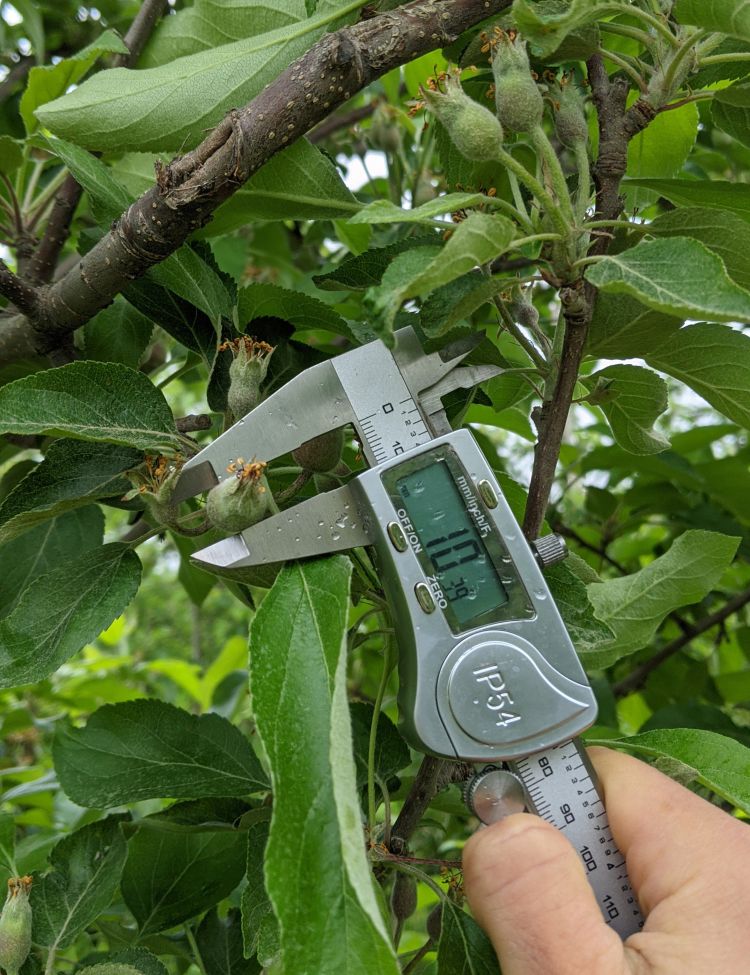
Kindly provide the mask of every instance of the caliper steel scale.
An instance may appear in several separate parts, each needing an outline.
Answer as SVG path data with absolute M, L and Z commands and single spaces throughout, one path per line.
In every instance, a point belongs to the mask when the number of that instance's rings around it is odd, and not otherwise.
M 305 370 L 185 464 L 177 490 L 178 500 L 207 489 L 226 476 L 226 467 L 239 455 L 269 462 L 325 431 L 353 423 L 370 468 L 341 488 L 316 496 L 195 554 L 194 560 L 206 568 L 230 569 L 374 545 L 399 640 L 399 703 L 405 736 L 415 748 L 434 755 L 483 765 L 466 793 L 470 808 L 486 823 L 524 805 L 567 835 L 581 858 L 606 922 L 624 938 L 644 924 L 621 855 L 613 839 L 594 773 L 576 737 L 594 722 L 596 701 L 541 570 L 565 555 L 564 543 L 553 535 L 528 545 L 481 450 L 469 430 L 451 430 L 440 398 L 456 388 L 469 388 L 500 371 L 494 366 L 461 366 L 471 343 L 425 356 L 412 329 L 399 330 L 393 352 L 378 340 Z

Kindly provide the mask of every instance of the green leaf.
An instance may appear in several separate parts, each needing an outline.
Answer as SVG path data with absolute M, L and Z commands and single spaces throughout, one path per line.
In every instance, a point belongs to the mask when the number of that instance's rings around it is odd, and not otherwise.
M 564 3 L 557 0 L 543 0 L 533 3 L 528 0 L 514 0 L 512 8 L 512 18 L 524 37 L 531 42 L 533 49 L 544 58 L 555 52 L 569 34 L 609 13 L 619 12 L 622 5 L 604 0 L 570 0 Z
M 367 291 L 363 301 L 363 307 L 370 316 L 372 325 L 379 337 L 389 346 L 393 343 L 393 328 L 396 317 L 402 304 L 406 299 L 410 283 L 423 272 L 425 266 L 430 264 L 441 252 L 437 245 L 413 248 L 403 252 L 392 259 L 382 276 L 380 283 Z
M 73 91 L 39 108 L 36 117 L 55 134 L 75 142 L 82 147 L 100 151 L 151 150 L 183 151 L 197 144 L 204 136 L 205 130 L 217 124 L 230 109 L 246 104 L 318 39 L 338 14 L 328 12 L 297 24 L 183 57 L 159 67 L 135 71 L 119 68 L 98 72 Z M 357 9 L 359 1 L 340 7 L 339 15 Z
M 686 532 L 675 540 L 668 551 L 651 562 L 644 568 L 630 575 L 590 584 L 588 594 L 597 618 L 607 623 L 617 635 L 614 643 L 587 654 L 586 664 L 595 668 L 607 666 L 616 660 L 648 645 L 664 618 L 675 609 L 700 601 L 712 590 L 733 558 L 740 539 L 713 532 L 695 530 Z
M 20 100 L 19 111 L 29 134 L 36 130 L 38 124 L 33 114 L 38 107 L 64 94 L 70 86 L 78 83 L 102 54 L 111 53 L 129 54 L 129 48 L 115 31 L 110 29 L 105 31 L 93 42 L 79 51 L 53 65 L 33 67 L 29 73 L 26 88 Z
M 736 0 L 677 0 L 674 15 L 681 24 L 694 25 L 734 36 L 744 40 L 750 40 L 750 8 Z
M 7 176 L 11 176 L 16 171 L 23 161 L 23 150 L 22 143 L 8 135 L 0 135 L 0 172 Z
M 141 699 L 102 707 L 91 716 L 85 726 L 78 728 L 66 723 L 60 724 L 53 745 L 54 764 L 62 788 L 73 801 L 82 806 L 102 808 L 149 798 L 241 797 L 267 788 L 267 779 L 246 737 L 226 719 L 211 713 L 198 716 L 161 701 Z
M 448 333 L 453 328 L 468 319 L 473 313 L 512 283 L 507 277 L 485 277 L 479 272 L 470 272 L 433 292 L 423 304 L 420 311 L 420 323 L 426 335 L 431 338 L 438 338 Z
M 437 257 L 418 275 L 408 284 L 404 297 L 423 295 L 486 263 L 504 253 L 513 239 L 514 229 L 512 222 L 502 216 L 473 212 L 460 223 Z
M 411 762 L 411 756 L 409 748 L 394 724 L 382 711 L 378 716 L 376 739 L 374 769 L 376 780 L 387 784 L 390 779 Z M 353 748 L 358 786 L 362 787 L 367 783 L 369 739 L 374 707 L 367 702 L 351 702 L 350 707 Z
M 151 281 L 169 290 L 205 313 L 214 324 L 218 340 L 220 319 L 224 316 L 231 318 L 233 301 L 233 297 L 221 277 L 213 267 L 189 245 L 185 244 L 163 261 L 150 269 L 147 276 Z
M 737 214 L 745 220 L 750 220 L 750 185 L 741 183 L 717 180 L 639 178 L 630 180 L 624 180 L 622 185 L 625 189 L 630 185 L 643 187 L 654 191 L 678 206 L 718 208 L 728 210 Z
M 174 453 L 182 449 L 185 443 L 175 429 L 172 414 L 163 395 L 144 374 L 118 364 L 76 361 L 64 366 L 32 374 L 0 388 L 0 432 L 54 435 L 92 441 L 107 441 L 148 451 Z
M 138 368 L 150 341 L 154 328 L 154 323 L 119 295 L 110 306 L 101 311 L 86 323 L 83 330 L 85 354 L 87 359 L 109 362 L 118 362 L 132 368 Z
M 666 373 L 683 382 L 708 401 L 720 413 L 744 427 L 750 428 L 750 336 L 718 324 L 698 323 L 680 329 L 655 348 L 644 354 L 649 365 Z
M 439 251 L 434 247 L 419 247 L 398 255 L 386 270 L 378 287 L 371 289 L 366 299 L 366 306 L 371 310 L 375 320 L 373 324 L 379 335 L 386 343 L 390 342 L 395 317 L 402 303 L 408 298 L 423 295 L 450 282 L 498 256 L 507 249 L 513 237 L 514 229 L 512 223 L 503 217 L 473 211 L 457 228 L 445 245 Z
M 750 730 L 736 725 L 728 715 L 715 705 L 688 702 L 669 705 L 659 709 L 640 727 L 640 733 L 653 730 L 689 728 L 711 731 L 734 739 L 744 745 L 750 746 Z
M 246 871 L 248 882 L 242 893 L 241 906 L 242 930 L 245 956 L 252 957 L 258 950 L 264 920 L 269 917 L 275 921 L 264 881 L 264 866 L 269 828 L 269 822 L 260 820 L 249 824 L 247 834 L 247 852 Z
M 123 472 L 140 464 L 144 454 L 131 448 L 80 441 L 60 440 L 50 445 L 44 459 L 8 495 L 0 506 L 0 544 L 4 544 L 43 521 L 53 518 L 63 513 L 89 504 L 94 500 L 105 497 L 121 496 L 132 487 Z
M 212 907 L 232 892 L 244 875 L 245 834 L 242 830 L 227 828 L 224 823 L 215 823 L 219 828 L 211 829 L 211 820 L 206 824 L 206 809 L 201 803 L 186 802 L 177 804 L 163 812 L 147 817 L 128 845 L 128 856 L 122 876 L 121 889 L 123 900 L 136 918 L 141 937 L 158 932 L 182 923 Z M 241 805 L 232 800 L 224 800 L 226 818 L 231 822 L 235 815 L 231 810 L 236 805 L 236 815 L 241 815 Z M 189 825 L 193 820 L 202 826 L 200 832 L 189 829 L 169 829 L 170 824 Z
M 496 953 L 489 939 L 472 917 L 449 900 L 445 899 L 443 903 L 441 933 L 438 946 L 437 967 L 437 975 L 500 975 Z
M 139 62 L 139 67 L 151 67 L 169 62 L 185 55 L 219 46 L 231 41 L 267 32 L 286 25 L 292 26 L 305 19 L 307 14 L 303 0 L 234 0 L 230 5 L 221 0 L 197 0 L 192 6 L 178 10 L 175 16 L 164 17 L 158 25 Z M 334 4 L 320 3 L 321 9 L 334 7 Z
M 283 569 L 252 620 L 250 636 L 251 694 L 257 729 L 270 763 L 274 798 L 273 813 L 265 865 L 267 889 L 280 923 L 282 957 L 286 972 L 363 973 L 395 975 L 398 969 L 366 861 L 353 758 L 349 712 L 346 697 L 346 634 L 351 562 L 343 557 L 294 565 Z M 300 742 L 306 742 L 304 763 L 299 760 Z
M 5 884 L 10 876 L 14 876 L 17 872 L 15 860 L 15 819 L 11 813 L 3 812 L 0 816 L 0 876 Z
M 299 292 L 288 290 L 270 283 L 250 284 L 238 292 L 237 319 L 241 330 L 247 330 L 255 318 L 270 316 L 280 318 L 293 324 L 299 329 L 324 329 L 340 334 L 348 334 L 347 324 L 337 312 L 315 297 Z
M 360 205 L 343 180 L 339 171 L 329 158 L 307 140 L 302 138 L 271 159 L 227 201 L 215 211 L 213 218 L 202 233 L 203 237 L 223 234 L 252 222 L 261 220 L 310 219 L 332 219 L 345 218 L 359 209 Z
M 103 514 L 98 506 L 88 505 L 60 515 L 27 531 L 22 538 L 7 542 L 0 547 L 0 561 L 4 567 L 0 577 L 0 617 L 8 615 L 14 608 L 23 592 L 37 577 L 45 574 L 72 557 L 81 556 L 98 548 L 102 543 L 104 524 Z
M 594 617 L 594 608 L 588 594 L 586 583 L 574 570 L 574 564 L 583 560 L 575 560 L 571 554 L 565 564 L 550 567 L 545 573 L 545 577 L 569 634 L 578 652 L 583 655 L 594 652 L 613 640 L 615 633 L 607 623 Z
M 739 287 L 730 279 L 720 258 L 696 240 L 684 236 L 640 242 L 634 247 L 615 255 L 607 256 L 586 270 L 586 278 L 603 291 L 614 294 L 627 294 L 660 311 L 676 315 L 706 318 L 717 321 L 750 320 L 750 293 Z
M 648 233 L 658 237 L 681 236 L 695 238 L 721 257 L 730 278 L 743 289 L 750 290 L 750 224 L 732 211 L 704 207 L 680 207 L 659 216 L 648 224 Z
M 677 109 L 657 114 L 645 129 L 628 142 L 627 175 L 632 178 L 653 177 L 668 177 L 679 172 L 694 146 L 698 130 L 699 117 L 698 106 L 694 103 L 688 103 Z M 630 183 L 626 182 L 622 185 L 629 190 L 628 200 L 631 207 L 644 205 L 656 199 L 654 193 L 643 188 L 631 187 Z
M 744 82 L 716 91 L 712 103 L 712 118 L 717 125 L 735 139 L 745 146 L 750 146 L 750 83 Z
M 483 204 L 492 205 L 493 199 L 481 193 L 454 193 L 438 197 L 412 209 L 402 209 L 386 199 L 376 200 L 366 206 L 348 220 L 350 224 L 375 224 L 427 222 L 431 222 L 438 216 Z
M 124 295 L 128 302 L 155 324 L 158 325 L 190 351 L 199 355 L 210 370 L 216 356 L 218 332 L 216 324 L 207 314 L 169 290 L 144 277 L 131 283 L 124 291 Z
M 384 247 L 374 248 L 354 257 L 344 261 L 333 270 L 313 276 L 313 280 L 318 287 L 324 290 L 364 290 L 378 285 L 386 271 L 396 256 L 416 246 L 433 245 L 438 246 L 438 237 L 431 237 L 406 238 Z
M 132 198 L 122 185 L 113 177 L 111 169 L 97 157 L 74 144 L 61 139 L 48 137 L 47 142 L 51 151 L 63 162 L 90 197 L 94 214 L 97 220 L 102 223 L 108 223 L 118 218 L 131 204 Z
M 108 907 L 118 887 L 127 852 L 127 846 L 121 831 L 122 816 L 112 816 L 82 827 L 58 842 L 50 853 L 49 859 L 50 869 L 43 877 L 35 878 L 30 897 L 33 914 L 33 941 L 54 951 L 66 948 L 75 941 L 76 937 Z
M 591 324 L 587 348 L 587 352 L 593 356 L 605 358 L 626 358 L 643 357 L 653 348 L 662 344 L 679 329 L 682 320 L 650 308 L 635 299 L 622 295 L 614 295 L 598 292 Z
M 11 687 L 40 680 L 52 673 L 86 643 L 92 640 L 118 617 L 134 596 L 140 582 L 141 564 L 135 552 L 126 545 L 114 543 L 64 562 L 54 569 L 36 578 L 24 591 L 11 613 L 0 621 L 0 687 Z
M 195 933 L 196 942 L 204 965 L 205 975 L 255 975 L 260 972 L 260 964 L 254 959 L 245 959 L 243 953 L 243 942 L 240 913 L 237 909 L 230 910 L 225 918 L 221 919 L 215 909 L 208 912 Z
M 750 749 L 729 737 L 710 731 L 688 728 L 655 730 L 627 738 L 597 740 L 597 744 L 623 749 L 634 754 L 660 759 L 671 759 L 694 770 L 698 782 L 738 808 L 750 814 Z
M 591 392 L 588 401 L 599 406 L 609 421 L 614 438 L 620 446 L 632 453 L 645 454 L 661 452 L 669 446 L 669 440 L 653 428 L 653 423 L 668 407 L 667 386 L 663 379 L 649 370 L 638 366 L 626 365 L 613 365 L 599 371 L 584 379 L 583 383 Z
M 115 953 L 111 957 L 111 961 L 130 966 L 134 968 L 143 975 L 167 975 L 167 969 L 157 957 L 145 948 L 141 947 L 130 947 Z

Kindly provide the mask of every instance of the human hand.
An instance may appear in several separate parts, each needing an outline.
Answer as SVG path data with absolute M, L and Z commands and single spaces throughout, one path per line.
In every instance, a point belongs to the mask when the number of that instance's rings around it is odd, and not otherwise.
M 505 975 L 741 975 L 750 971 L 750 828 L 639 760 L 602 748 L 591 748 L 589 754 L 599 776 L 615 841 L 626 858 L 629 875 L 646 919 L 645 927 L 624 942 L 606 925 L 575 850 L 562 833 L 536 816 L 519 813 L 477 832 L 466 845 L 463 856 L 465 888 L 474 915 L 491 939 Z

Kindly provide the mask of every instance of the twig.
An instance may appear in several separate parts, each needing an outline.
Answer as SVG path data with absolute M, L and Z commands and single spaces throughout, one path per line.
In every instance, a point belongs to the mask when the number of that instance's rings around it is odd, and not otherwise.
M 523 526 L 526 536 L 533 539 L 539 533 L 548 503 L 563 436 L 585 347 L 597 290 L 582 278 L 566 284 L 560 291 L 564 325 L 564 335 L 558 372 L 552 393 L 543 403 L 537 419 L 538 436 Z M 596 219 L 617 220 L 624 205 L 619 190 L 620 182 L 626 171 L 628 141 L 645 128 L 655 115 L 655 109 L 641 98 L 627 109 L 628 83 L 623 77 L 616 77 L 610 81 L 602 57 L 596 53 L 587 62 L 590 86 L 598 117 L 599 133 L 599 153 L 593 171 L 596 188 Z M 609 237 L 598 235 L 589 248 L 589 255 L 605 255 L 610 243 Z
M 615 696 L 622 697 L 640 688 L 653 670 L 686 646 L 694 639 L 725 620 L 750 602 L 750 588 L 737 594 L 725 603 L 719 610 L 688 626 L 687 631 L 667 644 L 652 657 L 647 660 L 620 681 L 614 684 L 612 689 Z
M 421 947 L 420 947 L 402 971 L 402 975 L 412 975 L 416 970 L 417 966 L 434 947 L 434 943 L 430 937 Z
M 426 755 L 421 764 L 408 795 L 392 829 L 391 851 L 398 854 L 406 849 L 408 841 L 418 826 L 432 799 L 444 788 L 451 783 L 466 780 L 472 769 L 464 763 L 451 762 Z
M 114 60 L 114 66 L 130 68 L 135 66 L 156 24 L 161 18 L 168 8 L 168 0 L 144 0 L 140 9 L 133 21 L 123 40 L 129 50 L 128 54 L 118 54 Z
M 28 315 L 34 316 L 39 299 L 39 294 L 37 290 L 12 272 L 0 258 L 0 293 L 5 297 L 18 309 Z
M 250 104 L 230 113 L 198 147 L 159 171 L 156 185 L 135 201 L 91 250 L 67 274 L 49 288 L 34 324 L 43 335 L 35 337 L 30 325 L 26 331 L 15 324 L 13 354 L 18 357 L 41 352 L 58 343 L 59 335 L 75 331 L 132 281 L 176 250 L 193 231 L 209 221 L 214 210 L 246 182 L 265 162 L 353 97 L 356 92 L 393 68 L 447 44 L 469 28 L 510 6 L 510 0 L 454 0 L 450 2 L 416 1 L 324 36 L 259 94 Z M 8 355 L 10 342 L 0 334 L 0 348 Z
M 10 68 L 8 73 L 0 85 L 0 105 L 4 103 L 13 93 L 17 85 L 24 81 L 29 71 L 35 64 L 35 59 L 33 55 L 22 56 L 20 60 Z
M 352 109 L 345 113 L 335 114 L 324 120 L 311 131 L 308 137 L 309 141 L 317 144 L 337 131 L 348 128 L 372 115 L 377 104 L 373 101 L 363 106 Z
M 186 416 L 175 418 L 175 425 L 178 432 L 185 433 L 210 429 L 212 425 L 212 417 L 207 414 L 199 414 L 195 415 L 191 414 Z
M 69 173 L 55 198 L 53 208 L 42 237 L 30 261 L 29 279 L 37 284 L 48 283 L 52 280 L 59 256 L 68 238 L 72 219 L 83 192 L 82 186 Z M 115 66 L 134 67 L 154 27 L 167 8 L 169 0 L 145 0 L 123 39 L 130 53 L 118 55 L 114 60 Z
M 46 284 L 52 279 L 59 256 L 68 237 L 73 216 L 83 192 L 82 188 L 71 174 L 68 174 L 54 199 L 53 207 L 41 239 L 31 259 L 28 276 L 30 280 L 38 284 Z

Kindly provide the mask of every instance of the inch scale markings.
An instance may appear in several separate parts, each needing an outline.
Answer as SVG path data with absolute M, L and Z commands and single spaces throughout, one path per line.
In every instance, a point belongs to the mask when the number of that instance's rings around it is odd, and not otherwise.
M 564 833 L 573 844 L 585 868 L 605 920 L 624 939 L 643 926 L 643 920 L 627 874 L 625 861 L 613 838 L 602 799 L 598 792 L 595 774 L 579 741 L 568 741 L 547 750 L 508 763 L 509 767 L 518 774 L 524 784 L 532 811 Z

